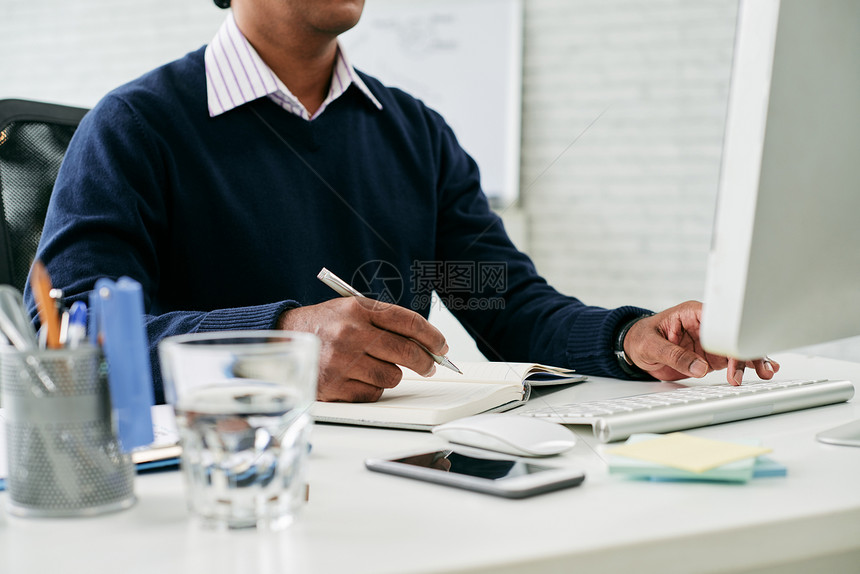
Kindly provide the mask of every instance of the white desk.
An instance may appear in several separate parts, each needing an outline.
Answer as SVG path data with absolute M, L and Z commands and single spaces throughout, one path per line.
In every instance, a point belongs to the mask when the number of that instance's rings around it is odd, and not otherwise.
M 774 450 L 772 457 L 788 467 L 788 477 L 757 479 L 745 485 L 634 482 L 608 474 L 598 446 L 585 429 L 578 430 L 584 441 L 556 462 L 584 467 L 588 477 L 582 486 L 523 500 L 509 500 L 367 471 L 362 465 L 365 457 L 440 445 L 441 441 L 429 433 L 320 425 L 314 430 L 310 501 L 296 525 L 281 533 L 199 531 L 187 520 L 181 478 L 177 471 L 137 477 L 138 504 L 130 510 L 97 518 L 68 520 L 21 519 L 0 514 L 0 572 L 13 574 L 58 571 L 73 573 L 164 572 L 332 573 L 489 572 L 643 572 L 676 573 L 742 571 L 769 572 L 860 572 L 860 448 L 830 446 L 814 440 L 816 432 L 860 416 L 860 398 L 849 403 L 694 430 L 697 435 L 725 439 L 757 437 Z M 782 378 L 825 377 L 860 381 L 860 364 L 782 355 Z M 595 379 L 588 383 L 560 391 L 546 400 L 562 402 L 628 394 L 648 384 Z

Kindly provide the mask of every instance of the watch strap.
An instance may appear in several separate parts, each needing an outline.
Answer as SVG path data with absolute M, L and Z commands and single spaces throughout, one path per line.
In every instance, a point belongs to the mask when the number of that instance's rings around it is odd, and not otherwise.
M 617 359 L 619 367 L 630 379 L 641 380 L 654 379 L 651 375 L 634 364 L 632 360 L 625 353 L 623 344 L 626 336 L 632 326 L 641 319 L 655 315 L 653 313 L 648 313 L 635 316 L 621 324 L 614 339 L 614 353 Z

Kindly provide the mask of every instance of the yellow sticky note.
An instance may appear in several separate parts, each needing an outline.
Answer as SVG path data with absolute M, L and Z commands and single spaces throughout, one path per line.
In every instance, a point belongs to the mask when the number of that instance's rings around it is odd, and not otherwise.
M 680 433 L 673 433 L 656 438 L 619 446 L 606 452 L 613 454 L 643 460 L 698 473 L 736 461 L 758 456 L 771 452 L 772 449 L 697 437 Z

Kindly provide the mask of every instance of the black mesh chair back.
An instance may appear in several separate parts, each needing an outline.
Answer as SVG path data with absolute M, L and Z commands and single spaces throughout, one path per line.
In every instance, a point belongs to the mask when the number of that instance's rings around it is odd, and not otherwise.
M 0 283 L 12 285 L 23 291 L 42 231 L 48 204 L 56 177 L 70 140 L 87 109 L 31 101 L 11 100 L 0 100 Z

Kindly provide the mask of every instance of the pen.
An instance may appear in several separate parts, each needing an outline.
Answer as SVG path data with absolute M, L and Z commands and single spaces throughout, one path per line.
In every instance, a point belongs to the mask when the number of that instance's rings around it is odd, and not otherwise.
M 357 297 L 364 298 L 365 296 L 333 273 L 324 267 L 316 277 L 343 297 Z M 423 345 L 414 339 L 410 339 L 431 356 L 436 363 L 456 372 L 462 375 L 462 371 L 453 364 L 447 357 L 434 354 Z
M 72 305 L 69 311 L 69 319 L 67 335 L 67 346 L 72 349 L 77 348 L 81 341 L 86 338 L 87 320 L 87 305 L 82 301 L 75 301 Z
M 38 347 L 36 335 L 25 307 L 21 293 L 15 288 L 9 285 L 0 285 L 0 331 L 17 350 L 25 354 L 25 362 L 35 374 L 41 385 L 37 383 L 33 388 L 35 394 L 40 397 L 46 392 L 52 392 L 56 390 L 56 385 L 32 351 Z
M 46 343 L 47 348 L 52 349 L 60 348 L 60 317 L 57 311 L 55 301 L 49 296 L 52 288 L 50 277 L 43 263 L 37 260 L 33 264 L 31 276 L 31 285 L 42 327 L 45 331 Z
M 60 347 L 66 347 L 68 340 L 69 314 L 69 310 L 67 309 L 59 312 L 60 320 L 60 333 L 59 337 Z

